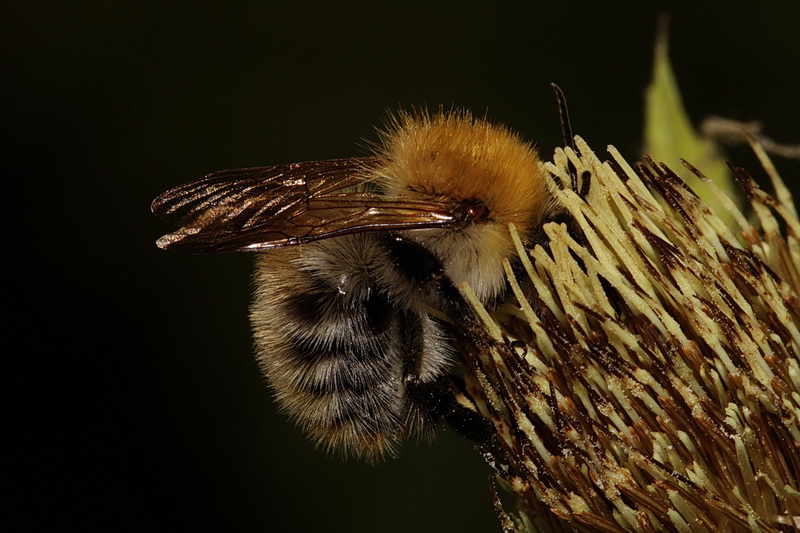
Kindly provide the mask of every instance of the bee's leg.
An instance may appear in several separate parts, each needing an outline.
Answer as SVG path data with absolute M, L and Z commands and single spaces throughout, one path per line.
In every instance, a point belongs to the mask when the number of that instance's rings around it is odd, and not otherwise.
M 387 235 L 386 245 L 399 275 L 404 276 L 410 286 L 417 291 L 437 296 L 441 307 L 441 311 L 452 317 L 457 317 L 461 323 L 469 321 L 468 327 L 474 325 L 475 320 L 470 306 L 464 299 L 460 292 L 445 274 L 442 262 L 433 254 L 421 244 L 397 235 Z
M 407 395 L 428 421 L 443 421 L 452 429 L 459 434 L 480 445 L 489 445 L 495 432 L 495 428 L 489 420 L 474 410 L 458 402 L 455 390 L 452 382 L 455 378 L 451 376 L 445 376 L 433 382 L 421 382 L 415 375 L 408 375 L 406 379 L 406 391 Z
M 444 361 L 446 356 L 437 355 L 436 345 L 442 342 L 441 336 L 446 334 L 436 324 L 437 336 L 429 340 L 423 320 L 431 320 L 414 311 L 403 313 L 405 354 L 404 375 L 407 397 L 424 421 L 435 423 L 445 422 L 456 432 L 478 444 L 485 445 L 489 443 L 495 431 L 491 422 L 476 411 L 459 402 L 457 396 L 467 398 L 455 382 L 456 378 L 446 371 L 435 373 L 435 379 L 425 379 L 426 372 L 423 367 L 431 363 L 430 358 L 441 357 Z M 388 236 L 387 246 L 397 267 L 416 290 L 435 292 L 445 313 L 459 321 L 458 328 L 465 331 L 476 326 L 477 322 L 471 309 L 455 286 L 445 275 L 442 262 L 420 244 L 397 236 Z

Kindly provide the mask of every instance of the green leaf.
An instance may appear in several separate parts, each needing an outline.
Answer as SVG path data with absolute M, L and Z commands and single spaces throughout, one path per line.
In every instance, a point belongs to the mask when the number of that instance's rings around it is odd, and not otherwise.
M 709 140 L 702 138 L 693 127 L 684 107 L 683 102 L 673 70 L 668 57 L 668 41 L 666 24 L 662 24 L 656 40 L 652 80 L 646 92 L 645 113 L 645 143 L 646 151 L 656 162 L 664 162 L 681 176 L 694 191 L 727 223 L 732 223 L 727 211 L 720 203 L 716 194 L 712 193 L 699 179 L 678 161 L 682 158 L 700 170 L 739 205 L 739 191 L 715 144 Z

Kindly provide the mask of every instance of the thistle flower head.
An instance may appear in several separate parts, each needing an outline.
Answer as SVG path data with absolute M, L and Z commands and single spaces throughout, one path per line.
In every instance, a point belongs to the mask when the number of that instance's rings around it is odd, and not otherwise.
M 591 173 L 591 186 L 585 198 L 566 187 L 557 193 L 581 231 L 570 231 L 564 224 L 548 224 L 549 248 L 526 249 L 516 240 L 523 269 L 505 268 L 518 302 L 490 313 L 472 301 L 485 326 L 477 357 L 464 358 L 466 385 L 480 412 L 492 420 L 498 433 L 495 444 L 485 451 L 502 489 L 494 495 L 506 531 L 782 531 L 800 527 L 800 250 L 800 226 L 791 197 L 776 174 L 771 175 L 776 198 L 767 195 L 742 169 L 732 169 L 752 208 L 754 224 L 713 183 L 704 180 L 739 227 L 728 227 L 671 169 L 648 160 L 632 168 L 611 146 L 611 161 L 602 162 L 581 139 L 576 138 L 579 153 L 559 149 L 545 169 L 561 183 L 569 184 L 568 160 L 580 174 Z

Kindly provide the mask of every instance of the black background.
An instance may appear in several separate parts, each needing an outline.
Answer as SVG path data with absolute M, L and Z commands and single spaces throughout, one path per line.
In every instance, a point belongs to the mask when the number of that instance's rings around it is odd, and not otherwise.
M 597 2 L 530 4 L 299 2 L 276 7 L 267 2 L 13 2 L 2 6 L 3 152 L 6 216 L 7 275 L 6 439 L 14 451 L 7 455 L 18 526 L 73 525 L 89 530 L 359 531 L 500 531 L 486 492 L 489 470 L 468 443 L 445 431 L 434 445 L 408 443 L 399 458 L 375 467 L 340 461 L 315 450 L 276 410 L 253 360 L 247 316 L 252 258 L 245 255 L 183 256 L 157 251 L 153 240 L 171 228 L 149 214 L 149 202 L 161 191 L 214 170 L 364 154 L 364 145 L 390 110 L 411 106 L 462 105 L 506 123 L 538 143 L 545 158 L 561 140 L 550 81 L 558 82 L 568 95 L 574 128 L 599 151 L 611 142 L 632 159 L 640 153 L 643 91 L 649 79 L 657 13 L 671 12 L 671 54 L 690 114 L 696 122 L 710 113 L 764 122 L 766 134 L 786 142 L 800 139 L 798 2 L 743 2 L 628 5 Z M 785 177 L 798 176 L 798 165 L 782 162 Z

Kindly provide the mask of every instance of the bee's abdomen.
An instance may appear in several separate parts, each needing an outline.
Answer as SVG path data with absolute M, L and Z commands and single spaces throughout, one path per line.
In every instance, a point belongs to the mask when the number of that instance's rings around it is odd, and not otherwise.
M 328 272 L 299 268 L 300 253 L 284 250 L 260 261 L 256 279 L 258 286 L 251 314 L 260 363 L 281 407 L 321 445 L 343 453 L 371 459 L 391 452 L 394 443 L 403 431 L 406 407 L 404 401 L 403 359 L 399 345 L 400 327 L 399 313 L 387 300 L 385 295 L 366 273 L 354 270 L 354 275 L 364 275 L 362 280 L 350 280 L 350 285 L 333 284 Z M 280 262 L 289 262 L 293 268 L 288 268 Z

